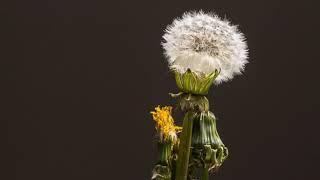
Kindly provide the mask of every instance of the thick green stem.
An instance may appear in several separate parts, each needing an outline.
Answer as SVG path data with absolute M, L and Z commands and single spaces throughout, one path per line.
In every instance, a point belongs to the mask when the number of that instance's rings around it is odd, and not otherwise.
M 204 167 L 202 170 L 202 175 L 201 180 L 209 180 L 209 172 L 207 167 Z
M 190 152 L 191 140 L 192 135 L 193 119 L 193 113 L 190 111 L 186 113 L 186 114 L 183 121 L 183 129 L 181 134 L 180 141 L 178 156 L 176 168 L 176 176 L 175 180 L 187 180 L 188 172 L 188 168 Z

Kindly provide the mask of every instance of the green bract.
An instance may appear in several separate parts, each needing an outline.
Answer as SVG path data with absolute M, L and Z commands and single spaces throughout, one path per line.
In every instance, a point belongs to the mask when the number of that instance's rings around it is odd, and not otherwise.
M 172 176 L 172 169 L 175 169 L 171 166 L 173 166 L 175 162 L 175 158 L 173 150 L 173 143 L 169 141 L 165 141 L 167 142 L 158 142 L 158 148 L 159 154 L 158 161 L 156 165 L 153 170 L 152 180 L 171 180 Z
M 218 76 L 219 72 L 217 70 L 209 74 L 199 74 L 194 72 L 189 69 L 184 73 L 182 73 L 182 74 L 176 71 L 175 72 L 175 77 L 176 83 L 179 89 L 184 92 L 198 95 L 204 95 L 208 94 L 208 92 L 216 77 Z
M 203 112 L 194 117 L 193 121 L 194 121 L 192 133 L 192 146 L 191 144 L 192 149 L 191 164 L 196 167 L 200 167 L 209 169 L 216 169 L 221 166 L 224 161 L 228 155 L 228 150 L 223 143 L 219 136 L 216 125 L 216 120 L 214 116 L 211 112 Z

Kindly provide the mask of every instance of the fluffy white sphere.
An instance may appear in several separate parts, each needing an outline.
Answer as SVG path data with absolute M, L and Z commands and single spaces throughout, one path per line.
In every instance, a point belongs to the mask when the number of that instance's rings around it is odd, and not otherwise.
M 221 71 L 215 81 L 217 83 L 228 80 L 233 78 L 233 76 L 242 72 L 247 61 L 248 54 L 247 45 L 244 36 L 235 25 L 231 25 L 229 21 L 223 20 L 213 13 L 206 14 L 201 11 L 199 12 L 187 12 L 180 18 L 175 19 L 172 24 L 167 27 L 166 32 L 163 36 L 165 41 L 162 43 L 170 68 L 184 74 L 189 69 L 194 72 L 204 74 L 208 74 L 213 72 L 216 70 Z

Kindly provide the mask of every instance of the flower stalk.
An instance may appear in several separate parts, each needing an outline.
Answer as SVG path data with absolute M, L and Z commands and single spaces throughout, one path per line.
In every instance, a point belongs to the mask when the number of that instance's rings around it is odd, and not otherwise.
M 202 175 L 201 180 L 209 180 L 209 171 L 208 167 L 204 167 L 203 169 L 202 167 Z
M 190 111 L 186 113 L 183 122 L 183 128 L 180 139 L 181 143 L 180 141 L 178 156 L 176 168 L 176 180 L 186 180 L 188 175 L 188 169 L 190 153 L 191 140 L 192 136 L 193 120 L 193 113 Z

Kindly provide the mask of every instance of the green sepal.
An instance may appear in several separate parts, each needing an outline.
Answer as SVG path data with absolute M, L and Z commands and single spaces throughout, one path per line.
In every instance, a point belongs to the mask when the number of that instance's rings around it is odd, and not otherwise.
M 159 154 L 158 163 L 156 164 L 166 165 L 170 165 L 171 163 L 171 159 L 173 143 L 172 144 L 169 140 L 168 142 L 164 141 L 162 142 L 158 142 L 158 150 Z
M 187 93 L 195 94 L 200 95 L 204 95 L 208 94 L 209 89 L 220 72 L 217 70 L 209 74 L 205 74 L 195 73 L 189 69 L 184 73 L 180 73 L 176 71 L 173 73 L 175 73 L 175 77 L 176 83 L 179 89 L 184 92 Z

